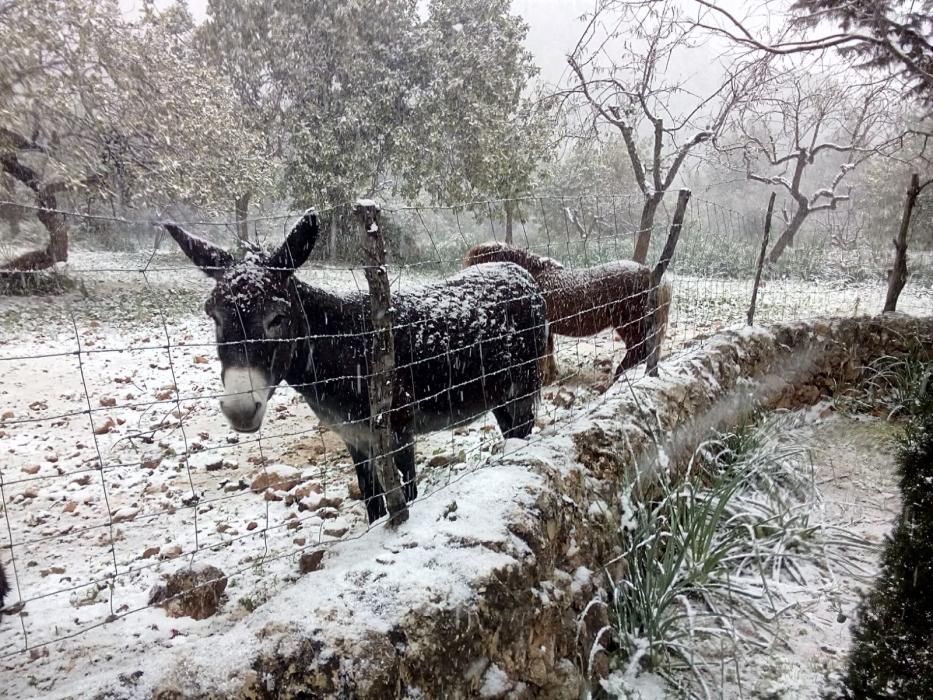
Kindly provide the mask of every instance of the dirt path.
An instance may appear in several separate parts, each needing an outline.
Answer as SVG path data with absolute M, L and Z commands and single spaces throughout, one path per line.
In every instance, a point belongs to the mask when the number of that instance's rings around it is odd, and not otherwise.
M 778 584 L 781 593 L 794 607 L 781 618 L 773 645 L 765 650 L 745 653 L 732 668 L 740 669 L 737 683 L 735 672 L 726 672 L 720 697 L 782 700 L 818 698 L 827 684 L 827 675 L 844 670 L 861 589 L 868 585 L 877 568 L 881 546 L 900 508 L 894 461 L 894 449 L 898 426 L 878 420 L 835 415 L 795 429 L 788 438 L 811 448 L 815 481 L 823 501 L 811 521 L 824 527 L 821 536 L 826 537 L 837 556 L 824 567 L 805 566 L 806 585 L 796 586 L 785 581 Z M 874 547 L 848 546 L 844 541 L 847 534 L 863 540 Z

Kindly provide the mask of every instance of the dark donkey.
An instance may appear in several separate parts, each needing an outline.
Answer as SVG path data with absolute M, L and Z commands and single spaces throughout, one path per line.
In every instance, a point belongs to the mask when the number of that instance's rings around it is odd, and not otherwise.
M 0 619 L 3 615 L 2 610 L 3 610 L 5 597 L 9 590 L 9 586 L 2 563 L 0 563 Z
M 271 255 L 248 254 L 244 261 L 172 224 L 164 225 L 187 256 L 217 282 L 204 308 L 214 320 L 224 388 L 221 409 L 235 431 L 252 432 L 260 428 L 269 398 L 283 380 L 300 393 L 321 422 L 341 435 L 354 462 L 370 523 L 386 513 L 382 489 L 370 464 L 370 404 L 366 378 L 372 355 L 372 327 L 369 294 L 362 292 L 334 293 L 300 282 L 293 273 L 308 257 L 318 236 L 318 217 L 309 209 L 292 229 L 283 245 Z M 472 268 L 443 281 L 393 294 L 396 376 L 391 417 L 393 455 L 409 501 L 416 497 L 414 435 L 466 424 L 491 409 L 505 438 L 526 438 L 532 430 L 540 382 L 539 361 L 545 346 L 546 323 L 543 297 L 531 275 L 515 264 L 499 264 Z

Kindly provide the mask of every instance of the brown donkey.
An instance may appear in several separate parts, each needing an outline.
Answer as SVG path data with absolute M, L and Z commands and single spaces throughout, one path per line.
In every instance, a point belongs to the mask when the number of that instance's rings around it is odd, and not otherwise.
M 541 289 L 545 300 L 549 330 L 543 372 L 544 384 L 553 381 L 557 374 L 553 334 L 575 337 L 586 337 L 613 327 L 626 345 L 626 354 L 614 373 L 614 380 L 624 371 L 646 360 L 655 346 L 662 343 L 667 327 L 671 297 L 671 285 L 663 280 L 656 290 L 651 290 L 651 268 L 631 261 L 616 261 L 577 270 L 567 269 L 558 261 L 498 242 L 486 242 L 470 249 L 463 260 L 465 266 L 494 262 L 514 262 L 530 272 Z

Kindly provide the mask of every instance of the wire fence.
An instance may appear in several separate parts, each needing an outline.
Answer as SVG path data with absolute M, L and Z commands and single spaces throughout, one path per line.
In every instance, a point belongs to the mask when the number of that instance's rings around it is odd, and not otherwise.
M 62 211 L 73 230 L 101 222 L 141 242 L 136 252 L 73 251 L 67 271 L 34 273 L 78 282 L 63 295 L 4 297 L 0 318 L 0 435 L 5 459 L 0 464 L 0 560 L 11 585 L 0 627 L 0 659 L 7 661 L 128 616 L 139 616 L 141 626 L 164 619 L 149 594 L 163 574 L 185 565 L 212 564 L 228 578 L 230 604 L 250 610 L 298 575 L 298 559 L 382 526 L 384 519 L 369 524 L 356 468 L 343 439 L 366 434 L 368 417 L 314 414 L 300 395 L 283 384 L 269 400 L 258 433 L 234 433 L 218 408 L 224 396 L 214 322 L 202 309 L 215 284 L 191 264 L 162 229 L 146 221 Z M 450 484 L 581 420 L 598 403 L 628 351 L 661 335 L 645 299 L 657 299 L 658 289 L 634 284 L 640 273 L 629 264 L 641 208 L 638 197 L 596 196 L 575 198 L 543 197 L 477 202 L 463 208 L 386 207 L 381 214 L 393 297 L 424 308 L 397 319 L 397 371 L 416 395 L 395 408 L 410 410 L 418 496 L 409 507 L 416 513 L 419 501 L 440 496 Z M 694 197 L 688 208 L 679 245 L 664 283 L 672 293 L 661 349 L 662 362 L 722 328 L 744 323 L 751 295 L 763 221 Z M 457 283 L 468 249 L 490 241 L 504 241 L 509 217 L 513 243 L 558 271 L 560 306 L 548 303 L 548 326 L 571 326 L 588 314 L 627 309 L 628 317 L 555 337 L 556 373 L 540 391 L 532 433 L 503 442 L 503 410 L 535 397 L 536 387 L 516 388 L 522 360 L 500 350 L 525 329 L 539 341 L 532 360 L 546 362 L 543 328 L 532 318 L 522 327 L 516 296 L 487 297 Z M 312 260 L 295 275 L 330 305 L 304 306 L 309 330 L 277 340 L 350 357 L 373 335 L 362 316 L 367 284 L 356 254 L 358 241 L 349 206 L 320 211 L 323 227 Z M 880 311 L 885 292 L 879 276 L 862 278 L 811 275 L 804 252 L 765 274 L 755 320 L 764 323 L 810 317 Z M 356 395 L 373 379 L 364 362 L 355 372 L 290 381 L 306 397 L 327 386 Z M 248 220 L 252 244 L 280 245 L 300 214 L 292 212 Z M 251 311 L 238 309 L 239 335 L 222 343 L 261 349 L 275 337 Z M 235 222 L 186 221 L 187 229 L 233 251 L 238 245 Z M 670 225 L 669 212 L 661 211 L 653 227 L 648 266 L 656 261 Z M 908 287 L 901 306 L 910 313 L 929 309 L 929 293 Z M 477 386 L 485 400 L 481 410 L 462 409 Z M 624 372 L 618 381 L 640 382 L 645 370 L 641 364 Z M 447 421 L 418 419 L 447 404 Z M 641 330 L 640 341 L 615 331 L 626 323 Z M 600 265 L 621 276 L 621 283 L 591 272 Z M 242 393 L 265 391 L 265 386 L 248 386 Z M 402 439 L 397 456 L 412 447 Z

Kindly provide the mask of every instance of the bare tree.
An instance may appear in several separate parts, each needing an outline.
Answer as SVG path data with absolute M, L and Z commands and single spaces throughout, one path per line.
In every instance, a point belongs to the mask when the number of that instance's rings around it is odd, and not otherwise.
M 767 94 L 740 106 L 729 123 L 728 145 L 722 142 L 716 144 L 732 167 L 743 169 L 748 180 L 779 188 L 785 192 L 786 201 L 782 209 L 783 227 L 767 257 L 772 265 L 779 259 L 809 217 L 818 212 L 835 209 L 840 203 L 850 200 L 850 190 L 844 187 L 847 176 L 867 159 L 895 146 L 894 104 L 897 98 L 889 79 L 873 84 L 843 83 L 809 65 L 786 68 L 774 65 Z
M 704 49 L 705 37 L 697 24 L 685 21 L 676 2 L 628 2 L 624 0 L 610 0 L 598 4 L 568 61 L 573 75 L 572 93 L 582 97 L 595 122 L 613 127 L 621 133 L 638 187 L 644 198 L 633 259 L 645 263 L 656 213 L 667 191 L 673 187 L 686 158 L 696 148 L 715 139 L 723 130 L 732 111 L 745 102 L 761 83 L 762 68 L 768 60 L 723 60 L 721 77 L 705 87 L 696 76 L 674 77 L 671 64 L 690 64 L 690 52 L 697 50 L 692 61 L 710 62 L 709 52 Z
M 773 54 L 792 54 L 818 52 L 834 49 L 865 67 L 880 67 L 903 78 L 913 92 L 923 103 L 933 103 L 933 0 L 794 0 L 789 9 L 792 22 L 781 22 L 782 29 L 776 37 L 764 37 L 744 20 L 728 10 L 720 0 L 692 0 L 695 4 L 710 11 L 698 21 L 700 26 L 719 32 L 741 45 Z M 806 31 L 824 27 L 827 22 L 836 23 L 839 30 L 822 31 L 813 36 Z M 762 2 L 766 9 L 770 3 Z

